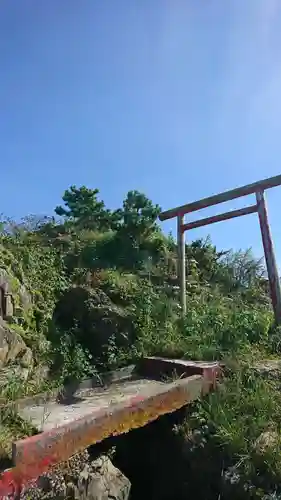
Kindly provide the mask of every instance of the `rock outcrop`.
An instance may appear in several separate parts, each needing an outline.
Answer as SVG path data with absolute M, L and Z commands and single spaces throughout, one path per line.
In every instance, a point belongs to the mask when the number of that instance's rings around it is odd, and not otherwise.
M 117 348 L 125 347 L 132 334 L 132 320 L 131 311 L 121 305 L 114 303 L 108 295 L 99 288 L 93 289 L 89 287 L 76 286 L 70 289 L 61 297 L 56 306 L 54 314 L 54 319 L 56 323 L 62 331 L 69 331 L 76 326 L 75 338 L 84 347 L 96 358 L 102 358 L 105 347 L 109 343 L 110 339 L 114 337 Z
M 9 366 L 13 366 L 17 365 L 19 367 L 18 372 L 21 377 L 25 380 L 33 367 L 33 358 L 31 349 L 27 347 L 24 341 L 20 335 L 7 324 L 4 320 L 0 318 L 0 370 L 4 369 L 5 374 Z
M 67 484 L 67 494 L 73 498 L 84 500 L 127 500 L 129 497 L 130 489 L 131 485 L 129 480 L 115 467 L 107 456 L 102 456 L 90 464 L 85 466 L 83 470 L 80 472 L 76 487 L 73 483 Z
M 23 380 L 27 379 L 33 368 L 34 363 L 32 351 L 26 344 L 20 333 L 20 325 L 23 324 L 28 317 L 32 308 L 32 304 L 31 297 L 23 282 L 23 275 L 20 280 L 13 271 L 13 259 L 9 252 L 1 247 L 0 251 L 4 265 L 4 267 L 0 267 L 0 386 L 3 387 L 12 376 L 16 375 L 16 377 Z
M 16 317 L 20 317 L 32 307 L 31 298 L 23 283 L 22 283 L 14 276 L 4 268 L 0 268 L 0 316 L 4 319 L 9 321 Z
M 58 498 L 62 499 L 85 500 L 128 500 L 130 495 L 131 483 L 112 463 L 110 459 L 107 455 L 102 455 L 91 462 L 87 451 L 86 451 L 71 458 L 64 470 L 63 463 L 58 469 L 51 472 L 40 477 L 34 486 L 22 492 L 21 498 L 31 500 L 40 499 L 44 500 Z
M 280 380 L 281 378 L 281 361 L 278 359 L 268 359 L 257 362 L 253 367 L 256 372 L 265 378 L 271 379 L 274 380 Z
M 258 454 L 262 455 L 268 451 L 269 449 L 273 449 L 275 448 L 276 450 L 280 449 L 280 436 L 278 432 L 274 430 L 267 430 L 263 432 L 262 432 L 255 442 L 255 447 L 254 445 L 255 450 Z

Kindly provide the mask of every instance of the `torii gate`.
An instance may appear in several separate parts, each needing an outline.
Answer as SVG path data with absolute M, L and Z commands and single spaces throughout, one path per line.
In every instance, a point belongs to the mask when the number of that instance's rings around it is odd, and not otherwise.
M 184 235 L 185 231 L 203 226 L 249 214 L 256 212 L 258 213 L 265 258 L 270 288 L 270 292 L 276 323 L 281 324 L 281 291 L 280 284 L 269 223 L 264 192 L 267 189 L 281 185 L 281 175 L 276 176 L 215 195 L 162 212 L 159 217 L 160 221 L 163 221 L 177 217 L 177 233 L 178 255 L 178 276 L 180 280 L 181 299 L 182 311 L 186 313 L 186 280 L 185 257 L 185 240 Z M 251 194 L 256 194 L 256 204 L 240 209 L 188 223 L 184 223 L 184 215 L 192 212 Z

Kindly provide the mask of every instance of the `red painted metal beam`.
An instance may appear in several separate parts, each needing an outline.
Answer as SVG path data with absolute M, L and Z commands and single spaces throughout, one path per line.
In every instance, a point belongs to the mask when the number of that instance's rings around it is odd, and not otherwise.
M 193 229 L 219 222 L 235 218 L 257 212 L 257 205 L 251 205 L 251 206 L 236 210 L 227 212 L 216 216 L 213 216 L 196 221 L 185 224 L 181 226 L 181 231 L 184 232 Z
M 159 221 L 164 221 L 175 217 L 179 215 L 183 215 L 189 213 L 205 208 L 228 201 L 257 192 L 258 191 L 264 190 L 281 185 L 281 175 L 277 175 L 277 176 L 269 178 L 250 184 L 221 193 L 194 202 L 179 206 L 175 208 L 162 212 L 159 216 Z

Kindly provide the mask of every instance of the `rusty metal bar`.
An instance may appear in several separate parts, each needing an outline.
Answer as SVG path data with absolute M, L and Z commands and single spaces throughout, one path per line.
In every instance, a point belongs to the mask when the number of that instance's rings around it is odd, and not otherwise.
M 267 208 L 265 199 L 263 191 L 257 191 L 256 196 L 258 209 L 258 213 L 262 238 L 263 245 L 267 269 L 269 281 L 271 298 L 275 317 L 276 324 L 281 324 L 281 291 L 280 284 L 274 250 L 272 238 L 268 218 Z
M 218 222 L 223 221 L 257 212 L 258 208 L 256 204 L 251 206 L 240 209 L 232 211 L 226 212 L 222 214 L 215 216 L 213 216 L 196 221 L 185 224 L 181 226 L 181 231 L 185 231 L 201 227 L 203 226 L 212 224 Z
M 160 221 L 164 221 L 175 217 L 180 214 L 181 215 L 199 210 L 205 208 L 228 201 L 257 192 L 258 191 L 263 191 L 267 189 L 281 185 L 281 175 L 277 175 L 277 176 L 266 179 L 234 189 L 215 195 L 202 199 L 198 201 L 187 204 L 162 212 L 159 216 Z
M 185 238 L 184 231 L 182 231 L 182 227 L 184 223 L 184 216 L 178 215 L 177 220 L 177 235 L 178 241 L 177 240 L 178 253 L 178 277 L 180 285 L 180 298 L 182 309 L 182 314 L 185 315 L 186 311 L 186 278 L 185 255 Z

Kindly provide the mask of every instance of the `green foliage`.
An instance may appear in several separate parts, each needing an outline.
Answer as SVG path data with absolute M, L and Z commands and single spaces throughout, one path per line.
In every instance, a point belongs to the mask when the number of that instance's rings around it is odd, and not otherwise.
M 114 338 L 115 352 L 120 351 L 120 364 L 122 364 L 122 358 L 127 351 L 127 358 L 134 339 L 134 320 L 135 308 L 133 304 L 133 291 L 137 284 L 134 277 L 123 276 L 113 271 L 99 273 L 90 277 L 88 286 L 75 286 L 62 295 L 57 304 L 54 314 L 54 322 L 66 335 L 75 327 L 75 338 L 76 344 L 87 350 L 100 370 L 112 369 L 112 343 Z M 48 339 L 54 344 L 58 343 L 58 331 L 49 331 Z
M 132 239 L 139 242 L 142 239 L 148 236 L 152 231 L 156 231 L 157 229 L 156 221 L 158 216 L 161 211 L 159 205 L 155 205 L 142 193 L 136 191 L 129 191 L 123 203 L 123 209 L 119 210 L 122 227 L 126 233 L 130 235 Z
M 185 336 L 187 349 L 186 354 L 193 358 L 200 359 L 220 359 L 228 353 L 233 353 L 245 350 L 252 345 L 257 345 L 266 343 L 268 338 L 268 333 L 272 318 L 271 314 L 267 308 L 255 307 L 245 304 L 241 298 L 237 297 L 225 297 L 215 290 L 207 290 L 201 294 L 190 297 L 190 301 L 188 311 L 183 323 L 183 331 Z
M 77 330 L 75 327 L 67 332 L 60 332 L 56 331 L 56 337 L 50 354 L 52 365 L 56 379 L 65 384 L 65 383 L 82 380 L 85 378 L 92 376 L 97 373 L 92 361 L 93 356 L 91 354 L 86 348 L 81 346 L 77 341 Z
M 196 241 L 187 246 L 188 308 L 186 317 L 183 321 L 180 315 L 177 290 L 169 282 L 169 274 L 175 275 L 176 259 L 176 248 L 173 238 L 162 234 L 156 222 L 161 207 L 153 204 L 144 194 L 137 191 L 129 191 L 121 208 L 113 211 L 107 209 L 103 201 L 98 200 L 99 190 L 72 186 L 63 194 L 64 205 L 55 209 L 56 214 L 64 218 L 63 224 L 50 217 L 37 218 L 32 215 L 17 224 L 5 220 L 2 231 L 3 259 L 7 267 L 19 282 L 25 283 L 33 298 L 32 313 L 25 316 L 22 326 L 45 334 L 61 350 L 66 348 L 57 344 L 57 339 L 76 328 L 76 342 L 91 353 L 96 364 L 111 367 L 108 356 L 118 366 L 118 350 L 121 364 L 137 355 L 162 353 L 207 359 L 221 358 L 229 353 L 244 350 L 254 343 L 266 343 L 271 316 L 259 284 L 263 274 L 262 266 L 248 253 L 218 252 L 209 239 Z M 32 337 L 22 334 L 28 339 Z
M 9 270 L 26 286 L 32 297 L 34 305 L 33 312 L 33 318 L 29 317 L 30 324 L 25 325 L 39 330 L 46 329 L 48 321 L 51 319 L 56 300 L 59 295 L 67 286 L 67 279 L 65 275 L 63 262 L 56 250 L 51 247 L 46 247 L 29 238 L 27 233 L 13 237 L 2 237 L 2 244 L 9 249 L 13 259 L 9 265 L 6 259 L 5 268 Z M 17 266 L 13 263 L 19 263 Z M 25 320 L 29 319 L 26 316 Z
M 244 303 L 242 299 L 225 297 L 217 290 L 201 289 L 200 294 L 195 294 L 188 297 L 188 308 L 186 317 L 182 320 L 178 313 L 178 303 L 174 298 L 167 299 L 164 294 L 155 292 L 151 286 L 147 285 L 139 290 L 135 297 L 137 314 L 137 347 L 142 354 L 174 356 L 180 356 L 189 359 L 218 360 L 234 354 L 248 352 L 255 346 L 263 350 L 268 343 L 269 330 L 272 320 L 272 313 L 265 307 L 253 307 Z
M 103 201 L 98 201 L 97 196 L 100 190 L 96 189 L 92 190 L 83 186 L 79 188 L 72 186 L 64 192 L 63 198 L 66 208 L 60 206 L 56 207 L 55 212 L 58 215 L 64 217 L 71 222 L 72 222 L 80 228 L 84 228 L 96 230 L 105 230 L 111 227 L 112 225 L 117 219 L 110 210 L 106 209 L 105 205 Z
M 230 251 L 226 253 L 221 261 L 221 265 L 219 269 L 219 274 L 215 277 L 220 279 L 225 292 L 241 291 L 243 289 L 256 289 L 263 281 L 265 274 L 264 264 L 262 259 L 255 259 L 250 248 L 246 251 L 242 251 L 234 252 Z
M 196 407 L 196 411 L 179 432 L 186 433 L 192 431 L 192 440 L 190 463 L 195 465 L 192 477 L 203 467 L 207 470 L 205 483 L 200 479 L 195 490 L 198 498 L 258 498 L 260 492 L 270 495 L 277 491 L 278 469 L 281 465 L 277 452 L 279 445 L 262 457 L 258 454 L 254 444 L 261 433 L 268 428 L 279 431 L 281 422 L 279 417 L 280 395 L 275 385 L 252 373 L 249 367 L 258 359 L 280 352 L 280 332 L 271 329 L 273 319 L 267 295 L 263 263 L 254 258 L 250 250 L 243 252 L 219 252 L 209 239 L 195 241 L 186 246 L 187 288 L 187 315 L 182 319 L 176 275 L 177 251 L 174 238 L 162 233 L 156 221 L 161 208 L 137 190 L 128 192 L 121 207 L 115 210 L 108 209 L 99 197 L 99 190 L 72 186 L 63 195 L 63 205 L 56 208 L 54 213 L 61 218 L 30 216 L 17 223 L 3 218 L 0 236 L 0 258 L 17 298 L 21 284 L 25 286 L 33 299 L 30 311 L 21 311 L 12 326 L 33 350 L 36 362 L 49 363 L 54 379 L 51 384 L 82 379 L 105 370 L 118 368 L 144 355 L 160 355 L 199 360 L 221 360 L 236 369 L 226 371 L 226 376 L 218 391 Z M 29 380 L 23 385 L 15 376 L 3 389 L 5 398 L 13 399 L 38 387 Z
M 271 494 L 280 490 L 280 454 L 281 448 L 280 421 L 280 412 L 281 396 L 274 382 L 265 379 L 251 368 L 248 362 L 236 362 L 233 369 L 225 369 L 225 378 L 216 391 L 212 393 L 199 404 L 194 405 L 193 409 L 184 422 L 177 430 L 189 447 L 190 458 L 192 462 L 191 481 L 190 487 L 197 492 L 197 499 L 206 498 L 206 492 L 209 499 L 226 498 L 234 499 L 263 498 L 265 494 Z M 200 470 L 206 471 L 205 484 L 202 485 L 202 475 L 195 471 L 200 463 Z M 261 437 L 265 432 L 267 437 L 267 445 L 261 446 Z
M 196 267 L 200 280 L 204 282 L 215 282 L 217 274 L 221 268 L 220 259 L 225 256 L 228 252 L 217 252 L 216 247 L 212 245 L 209 237 L 205 240 L 201 239 L 193 241 L 190 245 L 186 245 L 186 254 L 187 266 L 188 274 L 190 274 L 190 265 L 191 261 L 196 263 Z

